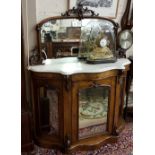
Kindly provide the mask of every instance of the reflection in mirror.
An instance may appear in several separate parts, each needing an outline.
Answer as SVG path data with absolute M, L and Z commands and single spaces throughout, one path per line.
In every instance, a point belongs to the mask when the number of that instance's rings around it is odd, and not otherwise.
M 75 56 L 80 58 L 87 57 L 88 57 L 91 62 L 91 60 L 96 60 L 100 59 L 103 60 L 103 58 L 110 59 L 114 59 L 115 57 L 115 34 L 114 29 L 116 25 L 112 22 L 108 20 L 104 19 L 94 18 L 85 18 L 81 20 L 76 19 L 74 18 L 66 19 L 60 18 L 62 19 L 53 19 L 49 20 L 46 22 L 41 26 L 40 37 L 40 44 L 41 50 L 43 49 L 45 50 L 48 57 L 49 58 L 66 57 L 71 56 Z M 88 53 L 92 53 L 89 56 L 88 55 Z M 79 54 L 79 50 L 80 48 L 80 52 Z M 96 51 L 98 52 L 93 52 Z
M 41 30 L 41 41 L 42 43 L 49 42 L 57 42 L 74 41 L 78 40 L 79 42 L 80 37 L 80 33 L 81 21 L 80 21 L 76 19 L 60 19 L 56 20 L 51 20 L 42 25 Z
M 48 57 L 48 58 L 52 58 L 52 57 L 56 58 L 58 57 L 73 56 L 77 56 L 78 54 L 78 50 L 80 41 L 81 29 L 81 21 L 80 21 L 77 19 L 59 19 L 55 20 L 51 20 L 43 24 L 41 28 L 41 49 L 43 49 L 45 50 Z

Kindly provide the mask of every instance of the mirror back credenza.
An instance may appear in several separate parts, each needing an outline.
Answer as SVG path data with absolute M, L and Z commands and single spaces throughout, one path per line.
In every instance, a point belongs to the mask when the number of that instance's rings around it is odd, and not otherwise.
M 96 149 L 105 144 L 109 143 L 116 142 L 119 134 L 122 130 L 124 126 L 123 115 L 123 111 L 127 71 L 129 70 L 130 62 L 128 59 L 122 58 L 118 58 L 116 45 L 118 24 L 111 20 L 99 16 L 92 11 L 80 5 L 76 8 L 74 8 L 67 11 L 59 17 L 51 17 L 40 22 L 36 27 L 37 32 L 38 50 L 34 52 L 30 58 L 31 66 L 28 67 L 31 79 L 32 116 L 33 120 L 33 137 L 34 143 L 41 147 L 53 149 L 59 149 L 63 152 L 68 153 L 79 150 L 87 150 Z

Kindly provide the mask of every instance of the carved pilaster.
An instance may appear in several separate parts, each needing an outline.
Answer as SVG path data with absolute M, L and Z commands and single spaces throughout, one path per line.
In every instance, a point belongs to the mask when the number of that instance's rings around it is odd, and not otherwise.
M 122 76 L 124 71 L 122 70 L 120 70 L 118 75 L 117 78 L 117 84 L 120 84 L 120 86 L 123 82 L 123 77 Z
M 66 75 L 64 76 L 65 80 L 65 85 L 66 91 L 69 91 L 71 88 L 71 80 L 69 75 Z

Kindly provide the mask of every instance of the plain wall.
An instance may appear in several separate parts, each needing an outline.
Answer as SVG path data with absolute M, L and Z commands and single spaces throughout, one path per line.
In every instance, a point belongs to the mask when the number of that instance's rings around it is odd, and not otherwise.
M 36 12 L 36 0 L 22 0 L 22 21 L 23 31 L 23 35 L 22 33 L 24 40 L 24 48 L 25 62 L 24 62 L 26 67 L 27 66 L 29 61 L 28 60 L 29 54 L 31 50 L 35 47 L 37 42 L 36 38 L 36 34 L 35 27 L 37 22 L 36 17 L 37 17 Z

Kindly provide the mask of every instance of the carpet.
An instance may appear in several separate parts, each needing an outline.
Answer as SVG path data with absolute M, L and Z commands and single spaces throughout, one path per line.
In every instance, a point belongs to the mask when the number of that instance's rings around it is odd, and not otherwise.
M 100 149 L 92 151 L 80 151 L 70 154 L 73 155 L 132 155 L 133 145 L 133 123 L 131 122 L 127 122 L 125 128 L 120 134 L 117 143 L 109 144 L 102 146 Z M 37 155 L 63 155 L 60 151 L 56 150 L 48 149 L 41 148 L 35 145 L 34 151 L 30 154 Z M 29 155 L 24 153 L 21 155 Z

